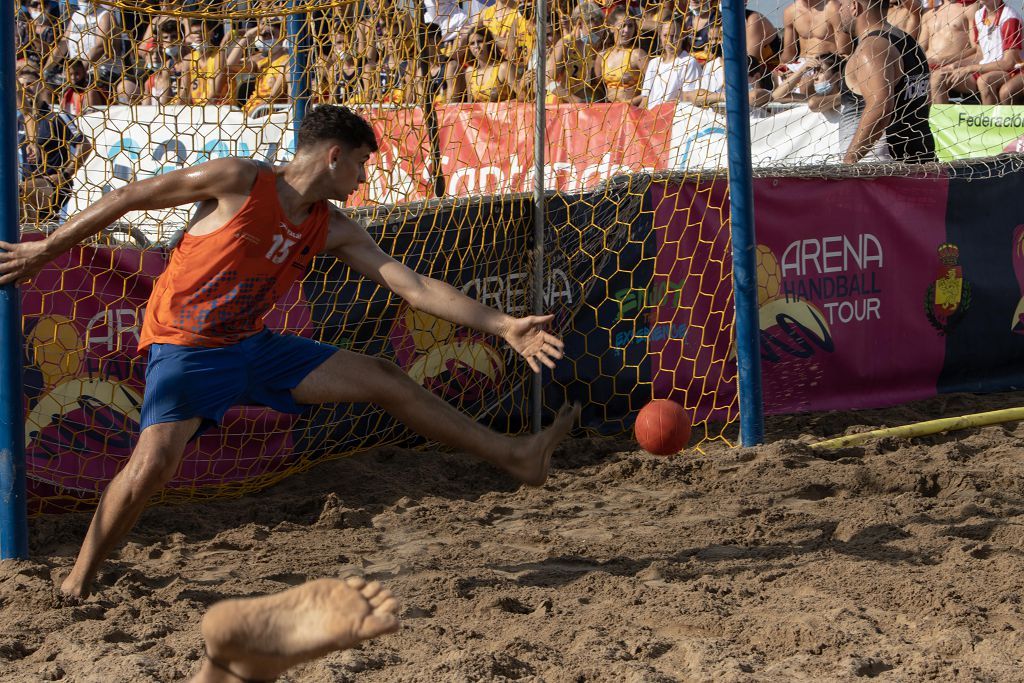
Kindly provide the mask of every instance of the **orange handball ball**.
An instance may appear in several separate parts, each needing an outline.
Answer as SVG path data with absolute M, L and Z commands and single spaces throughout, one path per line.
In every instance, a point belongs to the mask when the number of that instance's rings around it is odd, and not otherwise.
M 683 408 L 675 402 L 667 399 L 654 399 L 638 413 L 634 429 L 636 440 L 643 449 L 654 455 L 669 455 L 677 453 L 687 446 L 691 433 L 691 426 L 689 418 Z

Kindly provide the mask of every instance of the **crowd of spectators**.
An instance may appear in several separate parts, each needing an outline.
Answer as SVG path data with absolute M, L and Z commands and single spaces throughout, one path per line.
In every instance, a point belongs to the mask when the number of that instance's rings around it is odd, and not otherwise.
M 267 5 L 255 6 L 250 19 L 196 19 L 203 11 L 219 17 L 249 0 L 208 0 L 138 0 L 131 10 L 87 0 L 22 0 L 16 23 L 22 162 L 26 182 L 38 196 L 62 197 L 67 176 L 90 151 L 73 120 L 90 109 L 111 105 L 217 105 L 237 107 L 253 118 L 288 105 L 290 64 L 293 53 L 283 16 L 268 16 Z M 311 36 L 308 73 L 313 101 L 344 104 L 438 105 L 468 102 L 535 101 L 536 41 L 540 38 L 531 0 L 363 0 L 304 15 Z M 718 0 L 548 0 L 545 101 L 552 103 L 620 102 L 645 108 L 672 101 L 714 107 L 724 100 L 720 6 Z M 1024 103 L 1020 15 L 1001 0 L 893 0 L 886 19 L 919 41 L 930 62 L 932 103 L 956 98 L 984 103 Z M 852 41 L 840 26 L 840 0 L 795 0 L 784 9 L 780 27 L 758 12 L 747 9 L 748 92 L 752 106 L 774 102 L 805 102 L 817 110 L 835 107 Z

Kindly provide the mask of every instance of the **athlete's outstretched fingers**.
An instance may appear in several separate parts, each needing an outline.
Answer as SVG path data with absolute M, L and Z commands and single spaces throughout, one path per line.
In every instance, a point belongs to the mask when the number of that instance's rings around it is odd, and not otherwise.
M 539 373 L 541 370 L 540 366 L 537 363 L 532 357 L 528 356 L 527 355 L 526 360 L 531 369 L 535 373 Z

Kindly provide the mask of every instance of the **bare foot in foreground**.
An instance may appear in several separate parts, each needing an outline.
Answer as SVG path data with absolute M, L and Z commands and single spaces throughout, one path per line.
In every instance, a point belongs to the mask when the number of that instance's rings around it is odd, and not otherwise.
M 201 629 L 208 655 L 193 683 L 236 683 L 241 680 L 271 681 L 291 667 L 335 651 L 349 648 L 365 640 L 399 629 L 398 603 L 391 593 L 377 582 L 366 583 L 362 578 L 352 577 L 344 580 L 332 579 L 315 580 L 277 594 L 258 598 L 225 600 L 212 606 L 203 619 Z
M 580 403 L 563 405 L 554 421 L 548 428 L 537 434 L 520 438 L 507 464 L 503 468 L 521 482 L 531 486 L 541 486 L 547 479 L 553 451 L 566 436 L 575 424 L 580 414 Z

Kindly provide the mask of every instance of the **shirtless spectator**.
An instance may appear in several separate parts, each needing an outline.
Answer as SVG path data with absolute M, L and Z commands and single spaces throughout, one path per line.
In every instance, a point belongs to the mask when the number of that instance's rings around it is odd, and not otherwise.
M 839 6 L 837 0 L 796 0 L 783 12 L 784 33 L 781 60 L 783 65 L 780 69 L 791 72 L 799 69 L 806 58 L 831 53 L 847 55 L 853 50 L 850 36 L 841 29 L 839 15 Z M 798 91 L 803 92 L 812 87 L 810 82 L 805 82 L 797 86 Z
M 920 43 L 919 39 L 921 26 L 921 7 L 918 0 L 890 0 L 889 7 L 886 17 L 888 23 L 906 33 Z
M 771 87 L 771 73 L 779 66 L 782 48 L 782 40 L 776 27 L 761 13 L 748 8 L 746 12 L 746 41 L 749 76 L 762 87 Z
M 251 97 L 244 103 L 243 110 L 247 115 L 271 113 L 271 105 L 287 102 L 288 93 L 287 84 L 287 76 L 290 52 L 282 20 L 275 18 L 261 18 L 255 27 L 250 28 L 230 50 L 226 60 L 226 65 L 230 73 L 256 73 L 256 83 Z
M 583 1 L 571 13 L 572 30 L 558 41 L 550 52 L 547 62 L 547 100 L 549 104 L 594 102 L 599 100 L 600 86 L 594 74 L 594 64 L 598 52 L 597 48 L 603 40 L 604 15 L 600 8 L 590 2 Z
M 946 77 L 938 72 L 944 67 L 956 67 L 972 59 L 976 53 L 976 48 L 972 38 L 974 32 L 973 19 L 977 6 L 952 0 L 933 0 L 936 4 L 924 10 L 922 14 L 919 44 L 926 53 L 932 73 L 932 87 L 933 97 L 937 85 Z
M 647 52 L 638 46 L 639 28 L 636 20 L 621 9 L 615 9 L 609 17 L 614 39 L 612 45 L 600 53 L 595 61 L 595 78 L 603 83 L 606 102 L 623 102 L 639 105 L 641 101 L 642 78 L 646 69 L 648 58 Z
M 974 13 L 972 43 L 977 46 L 975 53 L 956 64 L 943 67 L 937 70 L 937 82 L 933 81 L 932 100 L 936 104 L 948 103 L 950 94 L 965 95 L 977 94 L 983 104 L 990 105 L 999 104 L 1001 88 L 1019 73 L 1017 65 L 1021 59 L 1022 37 L 1022 22 L 1020 14 L 1001 0 L 979 0 Z
M 676 17 L 661 24 L 659 31 L 659 42 L 661 46 L 661 54 L 649 60 L 643 79 L 641 99 L 638 106 L 653 107 L 666 102 L 677 102 L 682 100 L 683 93 L 698 89 L 702 66 L 684 48 L 683 22 L 681 18 Z

